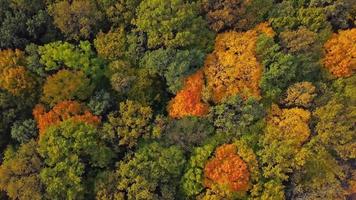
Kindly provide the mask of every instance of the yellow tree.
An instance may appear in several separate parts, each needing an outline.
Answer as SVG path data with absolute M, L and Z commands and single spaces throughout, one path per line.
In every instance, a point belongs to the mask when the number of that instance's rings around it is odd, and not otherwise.
M 24 53 L 19 50 L 13 50 L 10 49 L 6 50 L 0 51 L 0 88 L 5 89 L 13 95 L 18 96 L 22 94 L 30 92 L 35 88 L 36 84 L 35 80 L 31 75 L 29 71 L 24 67 L 25 61 Z
M 261 64 L 257 60 L 255 51 L 257 38 L 261 32 L 271 36 L 275 35 L 273 31 L 265 22 L 256 26 L 255 29 L 244 32 L 228 32 L 219 34 L 216 39 L 215 44 L 215 48 L 213 52 L 207 56 L 204 65 L 204 70 L 207 82 L 207 91 L 211 92 L 211 97 L 214 102 L 220 102 L 223 98 L 234 95 L 239 94 L 245 97 L 249 96 L 260 97 L 259 83 L 261 78 L 262 70 Z
M 334 34 L 325 44 L 324 46 L 326 53 L 324 60 L 324 64 L 326 68 L 330 71 L 330 73 L 337 77 L 346 77 L 351 76 L 356 69 L 356 28 L 352 28 L 354 29 L 340 31 L 338 34 Z

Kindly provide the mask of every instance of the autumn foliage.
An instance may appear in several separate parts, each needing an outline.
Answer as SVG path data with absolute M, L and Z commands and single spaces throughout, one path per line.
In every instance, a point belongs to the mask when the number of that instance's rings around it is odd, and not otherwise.
M 335 34 L 326 42 L 324 46 L 326 53 L 324 60 L 324 65 L 334 76 L 339 77 L 346 77 L 351 76 L 356 69 L 356 43 L 355 45 L 356 37 L 356 28 L 353 29 L 341 31 L 337 34 Z
M 83 122 L 94 125 L 98 125 L 101 121 L 100 117 L 94 115 L 87 109 L 79 103 L 75 101 L 63 101 L 54 106 L 48 113 L 44 106 L 40 104 L 36 105 L 33 111 L 33 114 L 36 121 L 41 135 L 43 135 L 47 128 L 53 125 L 56 125 L 63 121 L 70 119 L 74 121 Z
M 248 170 L 248 166 L 246 164 L 237 154 L 235 145 L 231 144 L 226 144 L 217 148 L 215 153 L 215 157 L 208 161 L 205 166 L 204 171 L 204 175 L 205 177 L 204 182 L 205 186 L 211 188 L 215 184 L 226 186 L 233 191 L 247 191 L 249 184 L 249 178 L 250 174 Z
M 195 73 L 187 78 L 185 84 L 184 88 L 178 92 L 175 98 L 170 101 L 168 108 L 169 116 L 176 118 L 181 118 L 185 116 L 202 116 L 208 113 L 208 105 L 202 102 L 201 97 L 202 99 L 202 92 L 204 83 L 203 76 L 203 72 L 200 70 Z
M 249 96 L 260 97 L 259 83 L 261 78 L 262 71 L 262 67 L 257 60 L 255 51 L 257 38 L 260 33 L 265 33 L 268 35 L 273 36 L 274 34 L 273 30 L 266 25 L 268 24 L 260 24 L 255 29 L 245 32 L 228 32 L 219 34 L 216 39 L 214 51 L 206 57 L 204 67 L 204 71 L 206 76 L 208 89 L 212 92 L 211 98 L 215 102 L 220 102 L 223 98 L 239 94 L 245 97 Z

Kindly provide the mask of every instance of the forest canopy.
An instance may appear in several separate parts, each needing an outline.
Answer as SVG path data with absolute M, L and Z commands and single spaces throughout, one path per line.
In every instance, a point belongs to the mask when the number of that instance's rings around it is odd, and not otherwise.
M 356 3 L 352 0 L 112 0 L 0 0 L 0 199 L 11 200 L 203 200 L 352 200 L 356 198 L 356 37 Z

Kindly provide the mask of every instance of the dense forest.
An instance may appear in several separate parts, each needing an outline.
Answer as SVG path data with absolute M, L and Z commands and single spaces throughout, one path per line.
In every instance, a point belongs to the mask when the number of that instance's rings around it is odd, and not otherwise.
M 0 199 L 11 200 L 180 200 L 356 200 L 356 56 L 356 0 L 0 0 Z

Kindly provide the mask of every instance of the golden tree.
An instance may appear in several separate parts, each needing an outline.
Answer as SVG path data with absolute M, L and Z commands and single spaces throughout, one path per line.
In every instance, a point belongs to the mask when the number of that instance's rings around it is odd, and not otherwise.
M 211 97 L 214 102 L 220 102 L 223 98 L 234 95 L 238 93 L 245 97 L 249 96 L 260 97 L 259 83 L 261 78 L 262 70 L 261 64 L 257 60 L 255 51 L 257 38 L 260 33 L 264 33 L 272 37 L 274 34 L 273 30 L 265 23 L 262 24 L 257 25 L 255 29 L 244 32 L 228 32 L 219 34 L 216 39 L 215 44 L 215 48 L 213 52 L 207 56 L 204 66 L 204 70 L 207 82 L 207 89 L 212 93 Z
M 340 31 L 338 34 L 334 34 L 325 44 L 324 46 L 326 53 L 324 60 L 324 64 L 326 68 L 330 71 L 330 73 L 337 77 L 347 77 L 352 75 L 354 70 L 356 70 L 356 28 L 352 28 L 354 29 Z

